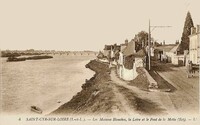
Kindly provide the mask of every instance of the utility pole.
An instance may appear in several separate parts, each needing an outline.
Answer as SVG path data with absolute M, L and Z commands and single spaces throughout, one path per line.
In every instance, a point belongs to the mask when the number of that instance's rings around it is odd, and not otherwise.
M 150 24 L 150 19 L 149 21 L 149 29 L 148 42 L 148 56 L 149 68 L 150 71 L 150 63 L 151 65 L 150 61 L 151 53 L 150 47 L 151 49 L 151 34 L 150 27 L 151 29 Z
M 151 67 L 151 62 L 150 64 L 151 58 L 150 60 L 151 56 L 151 32 L 156 28 L 168 28 L 172 26 L 151 26 L 150 23 L 150 19 L 149 21 L 149 29 L 148 42 L 148 54 L 149 68 L 150 71 Z M 152 31 L 151 29 L 152 27 Z

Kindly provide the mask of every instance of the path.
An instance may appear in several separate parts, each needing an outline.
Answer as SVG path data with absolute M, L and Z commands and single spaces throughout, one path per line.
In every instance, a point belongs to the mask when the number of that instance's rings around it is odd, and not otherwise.
M 145 100 L 149 100 L 155 103 L 161 108 L 167 111 L 165 112 L 168 113 L 173 113 L 171 112 L 175 113 L 176 111 L 173 104 L 172 103 L 171 99 L 169 97 L 168 93 L 162 92 L 149 92 L 141 90 L 139 88 L 132 86 L 128 85 L 127 82 L 123 81 L 117 77 L 116 70 L 117 69 L 112 68 L 111 71 L 111 80 L 117 85 L 122 86 L 130 90 L 134 93 L 140 98 Z M 131 108 L 130 105 L 129 108 Z
M 134 113 L 133 109 L 131 108 L 128 102 L 125 98 L 123 94 L 121 94 L 116 86 L 113 86 L 113 91 L 116 97 L 115 99 L 117 100 L 115 101 L 121 104 L 117 104 L 112 107 L 112 111 L 115 113 L 116 111 L 116 115 L 119 111 L 120 108 L 121 110 L 121 112 L 126 115 L 130 115 Z

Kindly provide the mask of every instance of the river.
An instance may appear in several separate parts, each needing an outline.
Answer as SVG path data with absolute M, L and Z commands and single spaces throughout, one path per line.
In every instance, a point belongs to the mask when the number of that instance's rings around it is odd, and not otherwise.
M 85 64 L 87 64 L 90 60 L 95 58 L 95 56 L 74 56 L 60 55 L 56 55 L 51 59 L 35 60 L 31 60 L 16 62 L 6 62 L 6 58 L 1 58 L 1 101 L 2 109 L 1 109 L 4 114 L 33 114 L 35 113 L 30 111 L 30 106 L 34 105 L 39 107 L 43 110 L 43 114 L 47 114 L 51 112 L 57 108 L 71 99 L 77 92 L 81 91 L 81 84 L 85 83 L 85 79 L 90 79 L 95 73 L 89 69 L 85 68 Z

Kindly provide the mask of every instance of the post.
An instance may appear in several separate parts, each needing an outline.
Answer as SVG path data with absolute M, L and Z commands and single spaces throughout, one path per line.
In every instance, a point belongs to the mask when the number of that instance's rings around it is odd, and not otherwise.
M 151 53 L 151 49 L 150 51 L 151 43 L 151 37 L 150 24 L 150 19 L 149 22 L 149 29 L 148 42 L 148 55 L 149 67 L 149 71 L 151 66 L 150 67 L 151 62 L 150 64 L 151 59 L 150 61 Z
M 149 20 L 149 30 L 148 41 L 148 45 L 149 51 L 148 49 L 148 54 L 149 60 L 148 58 L 149 64 L 149 71 L 151 68 L 151 61 L 150 63 L 151 59 L 150 60 L 151 57 L 151 48 L 150 50 L 151 46 L 151 32 L 156 28 L 161 28 L 172 27 L 170 26 L 151 26 L 150 23 L 150 18 Z M 153 28 L 153 30 L 150 29 Z

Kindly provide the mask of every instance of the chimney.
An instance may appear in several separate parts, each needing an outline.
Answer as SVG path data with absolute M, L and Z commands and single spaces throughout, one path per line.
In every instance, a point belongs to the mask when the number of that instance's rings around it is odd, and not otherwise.
M 195 27 L 191 27 L 191 35 L 196 33 L 196 28 Z
M 128 40 L 126 38 L 125 43 L 126 47 L 128 44 Z
M 116 42 L 114 45 L 114 50 L 116 50 L 117 46 Z
M 200 33 L 200 25 L 197 25 L 196 28 L 197 28 L 196 31 L 198 33 Z

